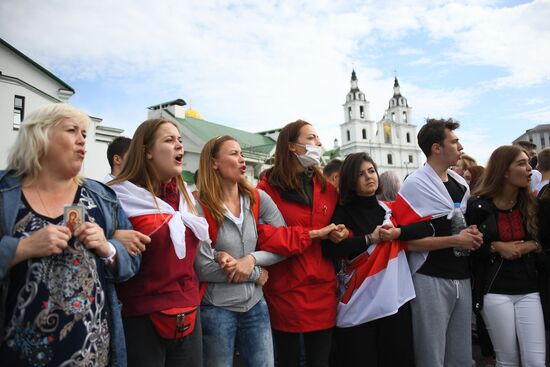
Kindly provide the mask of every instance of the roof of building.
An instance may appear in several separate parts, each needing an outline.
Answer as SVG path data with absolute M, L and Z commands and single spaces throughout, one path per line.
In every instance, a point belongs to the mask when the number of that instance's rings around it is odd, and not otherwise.
M 542 131 L 546 131 L 550 130 L 550 124 L 538 124 L 540 125 L 536 125 L 534 128 L 526 130 L 526 132 L 533 132 Z
M 174 100 L 173 100 L 154 105 L 147 107 L 150 110 L 155 110 L 168 107 L 174 105 L 183 106 L 187 104 L 183 99 L 176 99 Z
M 229 135 L 235 138 L 239 143 L 244 151 L 266 154 L 270 154 L 276 143 L 272 138 L 255 133 L 253 133 L 201 119 L 197 119 L 192 117 L 180 118 L 174 116 L 170 112 L 165 110 L 165 112 L 171 115 L 176 120 L 190 130 L 194 134 L 205 142 L 215 137 L 225 135 Z
M 41 71 L 59 83 L 65 88 L 73 93 L 76 91 L 70 86 L 51 72 L 43 67 L 33 60 L 11 45 L 1 38 L 0 39 L 0 44 L 5 46 L 13 52 L 27 61 Z
M 194 109 L 193 110 L 190 106 L 185 112 L 186 119 L 188 117 L 190 117 L 196 119 L 203 120 L 203 119 L 199 112 Z

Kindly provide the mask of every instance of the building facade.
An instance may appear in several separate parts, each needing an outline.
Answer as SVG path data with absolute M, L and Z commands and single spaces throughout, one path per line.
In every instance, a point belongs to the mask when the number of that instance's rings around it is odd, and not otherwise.
M 69 103 L 69 98 L 76 93 L 74 89 L 53 74 L 0 38 L 0 169 L 6 168 L 9 150 L 15 141 L 21 124 L 27 114 L 39 107 L 49 103 Z M 105 175 L 110 169 L 106 156 L 107 145 L 115 138 L 121 134 L 124 130 L 101 125 L 102 119 L 90 116 L 92 124 L 89 128 L 86 146 L 87 154 L 82 170 L 83 176 L 99 179 Z
M 344 104 L 344 123 L 340 124 L 341 137 L 340 156 L 344 157 L 351 153 L 364 152 L 370 155 L 377 164 L 379 173 L 390 170 L 395 172 L 402 179 L 421 165 L 422 153 L 418 146 L 417 141 L 416 125 L 412 124 L 411 112 L 412 108 L 408 104 L 407 99 L 401 94 L 400 87 L 397 77 L 395 77 L 393 90 L 394 92 L 382 119 L 378 121 L 371 119 L 370 104 L 365 95 L 359 88 L 356 74 L 354 69 L 351 76 L 351 87 Z
M 513 143 L 520 141 L 529 141 L 537 146 L 537 152 L 547 147 L 550 147 L 550 124 L 540 124 L 528 130 L 513 141 Z
M 261 172 L 270 167 L 269 162 L 274 154 L 276 141 L 271 138 L 258 133 L 253 133 L 205 120 L 198 112 L 190 108 L 185 110 L 186 101 L 180 99 L 148 107 L 149 111 L 148 118 L 161 118 L 173 121 L 179 126 L 185 151 L 184 166 L 184 179 L 189 184 L 193 185 L 193 175 L 199 167 L 200 153 L 205 143 L 215 137 L 226 135 L 234 137 L 240 144 L 247 166 L 246 175 L 249 182 L 256 184 Z

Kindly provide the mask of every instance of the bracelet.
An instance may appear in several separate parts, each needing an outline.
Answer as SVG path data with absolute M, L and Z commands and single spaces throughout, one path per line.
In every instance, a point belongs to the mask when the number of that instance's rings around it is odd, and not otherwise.
M 105 263 L 105 264 L 109 265 L 113 263 L 117 252 L 115 247 L 114 246 L 111 242 L 108 242 L 110 249 L 109 255 L 106 257 L 101 257 L 101 258 Z
M 366 234 L 367 246 L 369 246 L 373 244 L 373 242 L 372 235 L 370 234 Z
M 261 267 L 259 267 L 258 280 L 260 279 L 263 271 L 263 268 Z

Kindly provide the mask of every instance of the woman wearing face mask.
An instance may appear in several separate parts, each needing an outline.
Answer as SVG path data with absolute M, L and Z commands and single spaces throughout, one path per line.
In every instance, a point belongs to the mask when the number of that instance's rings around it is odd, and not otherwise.
M 537 203 L 530 189 L 531 168 L 527 154 L 517 146 L 501 146 L 492 153 L 487 166 L 483 180 L 477 190 L 477 196 L 470 199 L 466 216 L 468 223 L 477 225 L 483 234 L 484 245 L 473 255 L 474 267 L 474 306 L 483 316 L 496 353 L 497 366 L 545 366 L 545 338 L 544 323 L 537 281 L 537 271 L 534 252 L 541 250 L 541 246 L 537 241 Z
M 127 346 L 129 366 L 202 366 L 202 334 L 198 307 L 199 303 L 198 282 L 193 266 L 199 240 L 208 241 L 208 227 L 205 219 L 197 216 L 194 200 L 181 177 L 184 151 L 179 130 L 173 122 L 160 119 L 152 119 L 144 122 L 138 127 L 132 139 L 127 160 L 121 172 L 114 181 L 110 182 L 135 229 L 149 236 L 151 241 L 142 254 L 141 267 L 137 275 L 117 288 L 123 304 L 123 320 Z
M 289 258 L 269 268 L 270 279 L 264 287 L 264 292 L 269 308 L 278 361 L 281 366 L 298 366 L 300 357 L 300 333 L 303 336 L 307 366 L 328 366 L 332 329 L 335 325 L 336 307 L 336 281 L 334 268 L 330 260 L 324 258 L 321 251 L 320 240 L 330 237 L 335 243 L 347 237 L 348 233 L 344 226 L 338 227 L 330 222 L 338 197 L 336 190 L 332 185 L 328 184 L 319 168 L 319 161 L 322 153 L 321 144 L 313 126 L 301 119 L 286 125 L 281 131 L 277 141 L 274 166 L 268 172 L 257 187 L 268 193 L 277 205 L 288 226 L 301 227 L 309 231 L 309 241 L 305 242 L 271 241 L 260 241 L 260 249 L 287 256 Z M 260 239 L 264 229 L 260 228 Z

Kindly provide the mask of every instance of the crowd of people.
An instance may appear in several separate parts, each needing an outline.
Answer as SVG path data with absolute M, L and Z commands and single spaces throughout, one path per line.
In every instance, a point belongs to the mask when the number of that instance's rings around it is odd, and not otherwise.
M 111 143 L 106 154 L 112 171 L 100 182 L 80 176 L 90 121 L 84 112 L 65 104 L 50 104 L 27 116 L 9 155 L 7 169 L 0 172 L 0 364 L 8 366 L 233 366 L 235 354 L 245 367 L 297 366 L 472 367 L 472 324 L 484 358 L 483 366 L 546 366 L 547 354 L 546 330 L 550 324 L 550 258 L 545 254 L 550 247 L 550 226 L 545 226 L 550 214 L 550 147 L 539 152 L 530 141 L 495 148 L 485 168 L 464 153 L 457 134 L 460 124 L 452 119 L 428 119 L 418 132 L 418 142 L 427 162 L 402 180 L 392 171 L 379 174 L 376 162 L 367 153 L 355 153 L 322 166 L 322 145 L 313 125 L 301 119 L 286 125 L 278 135 L 273 166 L 263 173 L 256 188 L 246 180 L 246 163 L 238 139 L 226 135 L 213 138 L 203 146 L 196 178 L 196 191 L 191 192 L 183 180 L 184 147 L 177 124 L 167 119 L 150 119 L 140 124 L 132 139 L 121 137 Z

